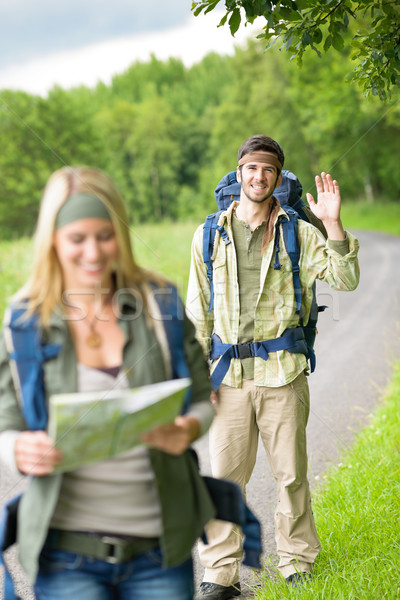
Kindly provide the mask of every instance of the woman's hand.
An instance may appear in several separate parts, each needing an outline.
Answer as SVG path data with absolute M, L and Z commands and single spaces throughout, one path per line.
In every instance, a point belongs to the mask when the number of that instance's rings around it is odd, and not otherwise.
M 181 455 L 190 445 L 194 441 L 199 437 L 200 431 L 200 423 L 196 417 L 186 416 L 177 416 L 173 424 L 166 425 L 158 427 L 142 435 L 141 440 L 153 447 L 173 455 Z
M 55 466 L 62 462 L 62 453 L 54 447 L 53 441 L 45 431 L 25 431 L 20 433 L 15 443 L 14 449 L 16 462 L 19 471 L 27 475 L 42 476 L 51 474 Z

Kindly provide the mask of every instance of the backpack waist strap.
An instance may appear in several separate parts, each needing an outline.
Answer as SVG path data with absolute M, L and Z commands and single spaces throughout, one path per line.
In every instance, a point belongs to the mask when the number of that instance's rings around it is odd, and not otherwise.
M 234 358 L 242 359 L 252 357 L 259 357 L 264 360 L 268 360 L 270 352 L 275 352 L 281 350 L 287 350 L 294 353 L 301 353 L 307 356 L 307 346 L 304 335 L 304 330 L 300 327 L 289 328 L 278 338 L 255 342 L 250 342 L 235 344 L 226 344 L 221 342 L 220 337 L 213 333 L 211 340 L 211 351 L 210 356 L 211 360 L 220 359 L 218 364 L 210 377 L 214 391 L 217 391 L 230 366 L 230 361 Z

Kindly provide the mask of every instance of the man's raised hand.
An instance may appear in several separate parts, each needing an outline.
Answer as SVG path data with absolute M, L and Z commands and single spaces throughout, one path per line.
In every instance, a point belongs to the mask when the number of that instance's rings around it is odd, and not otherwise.
M 345 233 L 340 218 L 340 211 L 341 203 L 340 190 L 338 182 L 332 179 L 331 175 L 322 171 L 321 176 L 315 177 L 317 193 L 317 202 L 315 202 L 312 194 L 307 193 L 307 198 L 310 208 L 314 215 L 322 221 L 327 231 L 329 239 L 336 240 L 345 240 Z

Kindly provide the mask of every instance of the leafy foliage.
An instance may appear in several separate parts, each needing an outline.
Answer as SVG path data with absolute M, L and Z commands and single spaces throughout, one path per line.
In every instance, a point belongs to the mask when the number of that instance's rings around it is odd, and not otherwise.
M 398 142 L 400 131 L 400 103 L 382 102 L 376 97 L 365 98 L 356 87 L 343 84 L 352 60 L 345 54 L 328 53 L 322 62 L 315 53 L 304 53 L 302 70 L 274 48 L 265 54 L 263 41 L 251 40 L 245 48 L 237 48 L 233 56 L 208 55 L 199 63 L 187 69 L 180 60 L 161 61 L 153 57 L 146 63 L 134 62 L 128 70 L 114 77 L 110 85 L 100 83 L 93 89 L 81 87 L 67 91 L 55 86 L 45 99 L 25 93 L 2 90 L 0 94 L 0 238 L 12 238 L 32 233 L 43 188 L 51 172 L 66 164 L 89 164 L 103 169 L 111 175 L 120 188 L 128 206 L 131 222 L 135 227 L 147 222 L 176 221 L 190 218 L 199 222 L 215 208 L 213 189 L 224 174 L 235 168 L 237 150 L 243 140 L 254 134 L 264 133 L 278 139 L 286 152 L 285 166 L 299 175 L 305 191 L 312 191 L 315 174 L 323 170 L 331 172 L 340 183 L 344 199 L 374 199 L 384 197 L 400 203 L 400 180 L 398 176 Z
M 31 233 L 36 219 L 41 192 L 51 172 L 65 164 L 92 162 L 95 156 L 95 164 L 101 168 L 105 166 L 104 155 L 98 132 L 94 129 L 92 106 L 86 102 L 86 93 L 78 91 L 66 92 L 60 88 L 54 88 L 46 100 L 20 92 L 4 92 L 0 97 L 0 134 L 2 141 L 0 152 L 0 196 L 3 200 L 0 204 L 0 233 L 2 237 L 11 237 L 17 233 L 27 234 Z
M 391 96 L 391 92 L 400 82 L 400 8 L 396 0 L 362 0 L 358 2 L 351 0 L 282 0 L 276 3 L 271 0 L 225 0 L 225 13 L 218 26 L 228 24 L 232 35 L 236 33 L 242 22 L 253 23 L 258 16 L 266 20 L 262 33 L 257 37 L 268 42 L 267 50 L 279 39 L 282 49 L 287 50 L 300 66 L 305 51 L 310 48 L 316 52 L 318 56 L 332 48 L 342 53 L 349 44 L 355 66 L 349 79 L 358 82 L 366 94 L 377 95 L 382 101 Z M 192 4 L 192 10 L 197 17 L 201 12 L 208 13 L 220 4 L 220 0 L 195 0 Z M 347 34 L 350 30 L 353 35 L 349 43 Z

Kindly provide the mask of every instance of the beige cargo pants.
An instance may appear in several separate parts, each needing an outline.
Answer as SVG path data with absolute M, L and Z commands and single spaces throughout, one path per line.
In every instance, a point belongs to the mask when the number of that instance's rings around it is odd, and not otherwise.
M 244 380 L 242 389 L 221 385 L 218 394 L 217 413 L 209 432 L 212 476 L 230 479 L 238 483 L 244 492 L 255 465 L 259 432 L 269 460 L 270 467 L 277 483 L 278 502 L 275 514 L 275 535 L 280 571 L 284 578 L 297 571 L 311 571 L 314 561 L 321 549 L 311 509 L 311 501 L 307 473 L 306 429 L 309 413 L 309 391 L 306 377 L 303 372 L 290 384 L 277 388 L 259 387 L 254 385 L 253 380 Z M 240 530 L 230 523 L 213 519 L 206 528 L 208 544 L 199 543 L 200 562 L 205 568 L 204 581 L 229 586 L 239 581 L 239 564 L 242 554 L 242 544 Z M 256 515 L 262 510 L 261 506 L 255 510 Z

